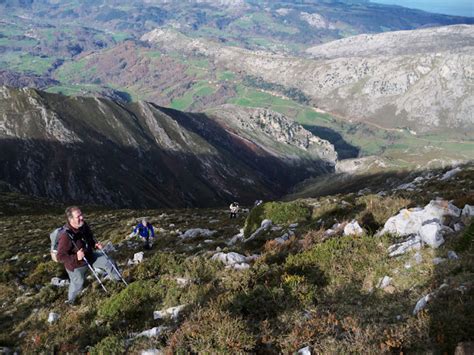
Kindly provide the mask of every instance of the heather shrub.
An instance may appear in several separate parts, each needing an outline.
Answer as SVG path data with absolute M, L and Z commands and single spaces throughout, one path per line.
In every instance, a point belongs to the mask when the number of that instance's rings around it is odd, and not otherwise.
M 173 353 L 220 353 L 232 354 L 252 351 L 256 343 L 256 336 L 250 332 L 246 323 L 241 317 L 233 315 L 221 309 L 215 304 L 211 304 L 209 307 L 200 309 L 193 313 L 191 317 L 182 324 L 173 335 L 170 340 L 168 350 Z

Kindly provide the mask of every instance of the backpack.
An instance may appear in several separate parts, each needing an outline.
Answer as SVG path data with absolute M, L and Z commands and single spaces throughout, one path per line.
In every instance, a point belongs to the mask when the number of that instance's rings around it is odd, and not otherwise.
M 59 241 L 59 237 L 61 232 L 64 228 L 64 226 L 61 226 L 52 231 L 50 235 L 51 245 L 50 251 L 51 257 L 51 258 L 54 262 L 58 262 L 57 257 L 57 250 Z

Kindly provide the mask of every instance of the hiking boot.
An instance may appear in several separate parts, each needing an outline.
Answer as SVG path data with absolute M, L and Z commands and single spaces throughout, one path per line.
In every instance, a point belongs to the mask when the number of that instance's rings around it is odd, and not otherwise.
M 71 308 L 76 308 L 77 304 L 76 304 L 75 300 L 69 301 L 71 300 L 67 300 L 63 303 L 65 303 L 65 305 Z

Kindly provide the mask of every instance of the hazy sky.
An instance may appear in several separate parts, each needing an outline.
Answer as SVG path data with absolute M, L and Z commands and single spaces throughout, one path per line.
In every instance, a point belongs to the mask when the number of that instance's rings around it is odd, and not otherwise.
M 371 2 L 386 4 L 393 4 L 411 8 L 421 9 L 422 10 L 437 13 L 465 16 L 474 17 L 474 0 L 371 0 Z

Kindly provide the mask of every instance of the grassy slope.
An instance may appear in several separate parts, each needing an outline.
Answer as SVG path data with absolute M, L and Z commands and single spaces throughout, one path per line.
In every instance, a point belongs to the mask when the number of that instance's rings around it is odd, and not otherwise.
M 258 217 L 278 220 L 283 230 L 271 231 L 250 243 L 228 247 L 225 243 L 244 223 L 244 215 L 230 222 L 226 210 L 106 210 L 85 206 L 86 216 L 97 236 L 104 241 L 122 242 L 114 255 L 131 284 L 127 289 L 118 284 L 106 283 L 112 293 L 105 295 L 95 282 L 90 282 L 76 309 L 67 309 L 63 304 L 67 291 L 47 285 L 52 276 L 65 276 L 60 266 L 48 261 L 48 233 L 63 219 L 58 209 L 9 193 L 0 195 L 2 210 L 14 215 L 0 217 L 0 227 L 2 243 L 0 292 L 5 304 L 2 313 L 0 344 L 20 348 L 25 352 L 45 351 L 78 352 L 89 346 L 92 353 L 125 351 L 136 353 L 143 349 L 164 347 L 173 352 L 235 352 L 250 351 L 291 352 L 308 345 L 316 352 L 361 352 L 378 353 L 384 351 L 453 351 L 457 342 L 474 340 L 471 333 L 474 301 L 472 278 L 474 271 L 473 227 L 449 236 L 445 245 L 436 250 L 423 248 L 421 263 L 415 265 L 412 253 L 396 258 L 388 258 L 386 247 L 398 239 L 392 236 L 374 237 L 373 232 L 402 207 L 426 204 L 434 195 L 453 200 L 456 205 L 474 204 L 474 195 L 465 193 L 474 189 L 474 170 L 470 167 L 451 181 L 439 182 L 436 177 L 428 181 L 420 192 L 412 193 L 402 191 L 385 196 L 345 194 L 299 201 L 310 213 L 300 213 L 284 204 L 269 204 Z M 142 248 L 135 242 L 124 242 L 136 217 L 148 215 L 157 229 L 162 228 L 153 250 L 145 253 L 145 263 L 126 267 L 126 260 Z M 249 255 L 256 253 L 262 255 L 249 270 L 232 271 L 209 259 L 216 247 Z M 368 232 L 366 236 L 325 238 L 323 232 L 335 222 L 349 221 L 355 217 Z M 183 231 L 192 227 L 203 227 L 219 231 L 214 237 L 185 241 L 176 237 L 177 229 Z M 182 304 L 189 304 L 176 322 L 153 320 L 152 311 Z M 129 333 L 165 324 L 169 328 L 158 338 L 137 338 L 126 344 Z M 439 288 L 444 283 L 448 284 L 424 310 L 414 317 L 411 312 L 419 298 Z M 270 240 L 284 233 L 288 225 L 299 220 L 295 237 L 280 245 Z M 386 275 L 393 278 L 393 287 L 388 293 L 376 288 L 377 280 Z M 446 257 L 448 250 L 455 250 L 461 258 L 436 265 L 431 261 L 435 257 Z M 46 320 L 51 310 L 62 315 L 57 323 L 49 326 Z M 176 276 L 192 280 L 187 286 L 178 286 Z M 19 217 L 23 222 L 26 229 L 16 227 Z M 411 269 L 404 268 L 407 262 L 412 264 Z

